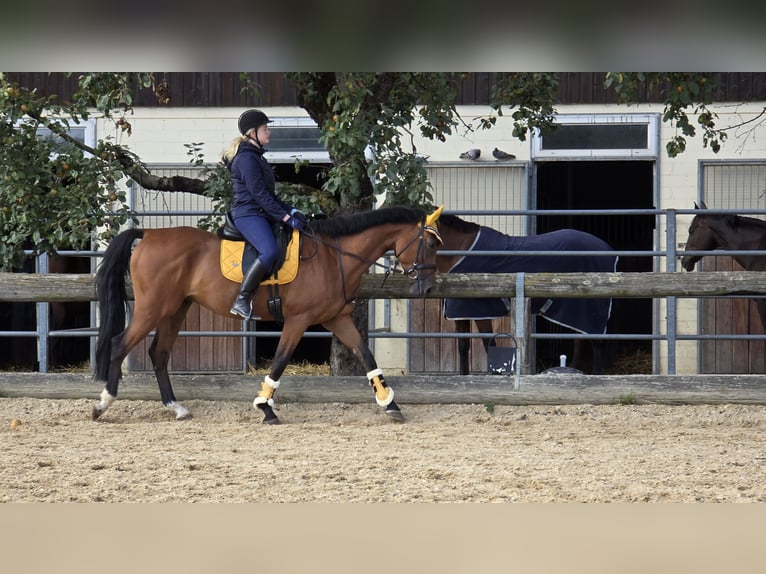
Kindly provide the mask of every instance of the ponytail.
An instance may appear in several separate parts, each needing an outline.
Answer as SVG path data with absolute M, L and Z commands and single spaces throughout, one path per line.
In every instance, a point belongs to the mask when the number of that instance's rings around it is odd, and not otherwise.
M 231 163 L 236 155 L 240 144 L 248 139 L 248 136 L 244 135 L 240 135 L 232 140 L 229 146 L 223 154 L 222 158 L 223 162 L 227 164 Z

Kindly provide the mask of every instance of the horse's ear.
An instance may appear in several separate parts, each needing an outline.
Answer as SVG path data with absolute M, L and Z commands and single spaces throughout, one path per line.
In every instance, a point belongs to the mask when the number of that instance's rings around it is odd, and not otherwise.
M 704 201 L 702 201 L 700 205 L 699 209 L 707 209 L 707 207 Z
M 443 210 L 444 206 L 443 205 L 438 208 L 432 213 L 427 216 L 425 224 L 427 226 L 434 226 L 436 222 L 441 214 Z

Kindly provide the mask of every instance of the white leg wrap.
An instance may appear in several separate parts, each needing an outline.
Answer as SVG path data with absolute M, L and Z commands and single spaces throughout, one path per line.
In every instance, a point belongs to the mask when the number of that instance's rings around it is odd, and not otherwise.
M 272 397 L 267 398 L 259 394 L 254 400 L 253 403 L 254 407 L 257 407 L 257 405 L 265 403 L 272 407 L 276 404 L 275 403 Z M 274 391 L 280 386 L 280 381 L 271 379 L 271 377 L 267 375 L 264 380 L 264 384 L 270 386 Z M 263 392 L 263 384 L 261 392 Z
M 107 410 L 116 399 L 116 398 L 109 393 L 106 389 L 103 389 L 100 395 L 100 401 L 97 408 L 102 412 Z
M 181 420 L 186 418 L 190 416 L 190 411 L 177 402 L 174 401 L 164 406 L 165 408 L 174 412 L 176 416 L 176 420 Z
M 367 373 L 366 377 L 367 376 L 368 380 L 371 380 L 373 377 L 378 376 L 382 376 L 383 374 L 382 369 L 378 368 Z

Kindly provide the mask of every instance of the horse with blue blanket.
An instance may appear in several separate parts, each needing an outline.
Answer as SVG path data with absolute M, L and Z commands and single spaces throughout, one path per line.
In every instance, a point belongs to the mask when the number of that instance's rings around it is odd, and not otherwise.
M 618 259 L 617 255 L 573 255 L 561 256 L 539 255 L 516 252 L 557 251 L 589 251 L 598 252 L 613 251 L 609 245 L 594 235 L 574 229 L 564 229 L 532 236 L 509 236 L 489 227 L 479 225 L 450 214 L 442 214 L 439 220 L 439 228 L 443 241 L 440 249 L 454 251 L 506 251 L 508 255 L 438 255 L 437 264 L 440 273 L 474 273 L 615 272 Z M 606 334 L 612 303 L 609 298 L 560 298 L 556 299 L 531 299 L 531 312 L 579 333 L 590 334 Z M 480 333 L 492 333 L 492 320 L 506 316 L 510 310 L 510 301 L 504 298 L 444 299 L 444 317 L 455 321 L 456 333 L 470 333 L 470 321 L 474 321 Z M 593 339 L 593 374 L 603 374 L 605 360 L 603 340 Z M 459 366 L 461 374 L 469 374 L 470 339 L 460 338 L 458 342 Z M 573 366 L 580 362 L 579 339 L 575 339 Z M 490 339 L 483 339 L 484 347 L 488 348 Z

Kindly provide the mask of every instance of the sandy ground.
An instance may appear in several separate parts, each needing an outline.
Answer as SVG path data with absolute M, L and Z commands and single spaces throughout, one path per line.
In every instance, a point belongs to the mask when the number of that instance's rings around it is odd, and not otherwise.
M 98 422 L 90 421 L 91 400 L 59 400 L 0 398 L 0 502 L 641 502 L 766 502 L 766 407 L 741 405 L 679 406 L 656 405 L 568 406 L 401 405 L 408 422 L 393 424 L 375 405 L 278 404 L 282 426 L 261 425 L 262 415 L 248 402 L 187 401 L 194 418 L 178 422 L 156 401 L 118 400 Z

